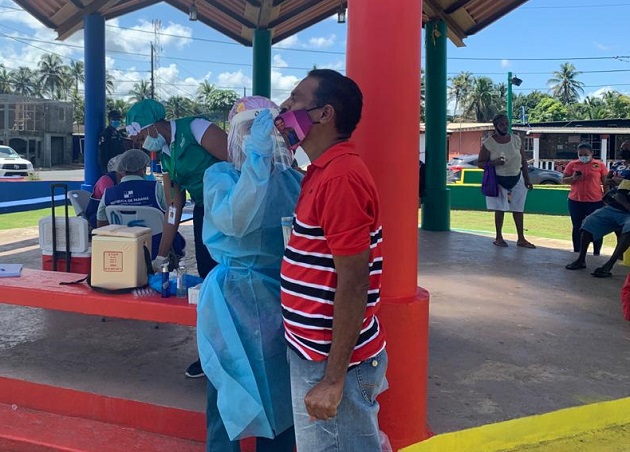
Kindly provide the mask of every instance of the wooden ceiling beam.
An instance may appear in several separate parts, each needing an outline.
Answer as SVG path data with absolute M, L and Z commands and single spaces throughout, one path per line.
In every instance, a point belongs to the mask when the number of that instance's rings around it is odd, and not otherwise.
M 508 10 L 501 10 L 490 16 L 483 21 L 477 22 L 475 26 L 468 28 L 470 29 L 465 30 L 466 35 L 472 35 L 484 28 L 515 9 L 525 3 L 528 0 L 517 0 L 506 9 Z
M 452 4 L 444 10 L 444 13 L 448 15 L 453 13 L 463 7 L 471 1 L 469 0 L 457 0 Z
M 293 18 L 298 15 L 306 11 L 315 6 L 319 5 L 323 1 L 319 0 L 309 0 L 304 3 L 304 6 L 301 7 L 299 12 L 294 11 L 296 10 L 291 10 L 279 17 L 269 23 L 268 26 L 269 28 L 273 28 L 287 20 Z
M 58 34 L 58 39 L 63 40 L 79 29 L 83 26 L 83 21 L 85 16 L 93 14 L 97 12 L 101 9 L 105 9 L 114 6 L 120 2 L 120 0 L 94 0 L 84 8 L 76 13 L 57 28 L 56 30 Z
M 423 0 L 423 8 L 430 20 L 434 20 L 438 19 L 444 21 L 447 25 L 448 35 L 455 45 L 459 47 L 464 47 L 463 39 L 468 35 L 450 18 L 443 12 L 439 5 L 435 5 L 435 0 Z
M 255 24 L 222 4 L 215 0 L 200 0 L 203 2 L 216 9 L 225 15 L 231 18 L 246 27 L 251 28 L 257 28 L 257 24 Z

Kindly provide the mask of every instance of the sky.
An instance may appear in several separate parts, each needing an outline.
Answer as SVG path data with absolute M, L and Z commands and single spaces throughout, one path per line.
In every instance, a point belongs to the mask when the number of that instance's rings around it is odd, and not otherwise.
M 527 93 L 533 90 L 548 92 L 548 81 L 563 62 L 571 62 L 581 74 L 577 78 L 585 84 L 583 96 L 597 96 L 610 89 L 630 94 L 630 42 L 624 34 L 630 14 L 630 0 L 601 0 L 602 4 L 584 0 L 530 0 L 525 4 L 464 41 L 465 47 L 458 48 L 448 41 L 447 69 L 449 78 L 467 70 L 477 76 L 488 76 L 498 83 L 506 82 L 508 70 L 523 80 L 521 87 L 513 87 L 515 93 Z M 151 41 L 158 47 L 156 86 L 158 95 L 164 99 L 174 95 L 193 96 L 198 85 L 205 79 L 219 88 L 233 89 L 239 93 L 251 94 L 252 80 L 252 48 L 244 46 L 199 22 L 191 22 L 186 15 L 163 2 L 116 19 L 106 22 L 106 66 L 116 81 L 114 98 L 126 98 L 134 83 L 149 79 Z M 272 98 L 278 102 L 284 100 L 298 81 L 315 65 L 320 68 L 331 68 L 345 73 L 345 57 L 347 24 L 338 24 L 335 17 L 331 17 L 275 45 L 272 50 Z M 67 65 L 73 60 L 83 60 L 83 30 L 79 31 L 64 41 L 57 41 L 55 32 L 47 28 L 10 0 L 0 0 L 0 61 L 8 70 L 23 66 L 35 68 L 42 53 L 57 53 Z

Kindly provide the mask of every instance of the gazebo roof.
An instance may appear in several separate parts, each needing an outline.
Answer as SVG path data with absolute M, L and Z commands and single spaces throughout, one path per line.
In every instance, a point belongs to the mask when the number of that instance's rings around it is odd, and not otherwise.
M 271 30 L 272 43 L 277 43 L 298 32 L 337 13 L 340 8 L 346 8 L 348 0 L 163 0 L 188 15 L 193 2 L 198 10 L 198 20 L 231 38 L 245 45 L 252 45 L 253 33 L 256 28 L 267 28 Z M 106 20 L 118 17 L 154 4 L 160 3 L 161 0 L 13 0 L 20 6 L 46 26 L 57 31 L 58 39 L 63 40 L 82 28 L 84 15 L 101 14 Z M 434 20 L 444 20 L 448 27 L 448 37 L 458 46 L 464 46 L 463 39 L 479 31 L 526 2 L 528 0 L 423 0 L 423 22 Z

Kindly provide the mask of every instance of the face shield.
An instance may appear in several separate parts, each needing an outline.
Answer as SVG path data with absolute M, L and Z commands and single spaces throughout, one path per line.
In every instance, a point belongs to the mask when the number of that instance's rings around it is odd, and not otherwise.
M 247 155 L 245 148 L 245 140 L 251 133 L 251 128 L 257 114 L 263 110 L 263 108 L 257 108 L 239 112 L 232 117 L 230 124 L 230 129 L 228 135 L 228 161 L 234 164 L 235 168 L 240 171 Z M 293 161 L 293 152 L 289 150 L 284 139 L 275 127 L 272 130 L 273 145 L 272 156 L 274 167 L 281 170 L 290 168 Z M 277 107 L 268 107 L 273 117 L 275 117 L 280 113 Z

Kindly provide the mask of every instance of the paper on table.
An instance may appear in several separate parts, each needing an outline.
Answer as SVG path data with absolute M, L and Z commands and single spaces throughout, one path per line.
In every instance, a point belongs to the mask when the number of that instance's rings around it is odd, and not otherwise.
M 0 277 L 15 277 L 20 276 L 23 266 L 22 264 L 4 264 L 0 263 Z

